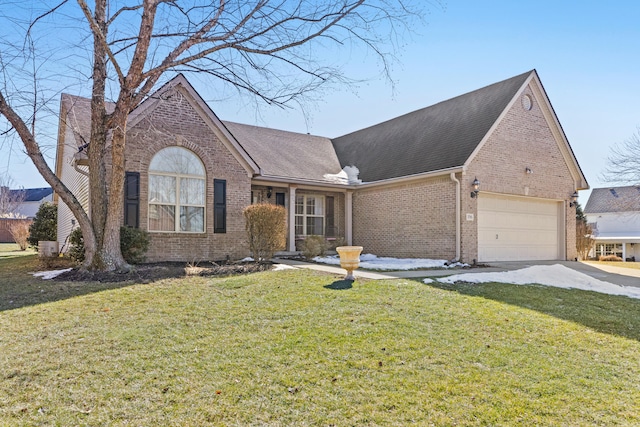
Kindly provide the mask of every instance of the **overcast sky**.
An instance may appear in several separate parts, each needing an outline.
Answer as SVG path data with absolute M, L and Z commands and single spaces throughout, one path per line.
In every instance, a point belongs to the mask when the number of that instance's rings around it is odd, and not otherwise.
M 221 97 L 203 77 L 188 78 L 221 119 L 331 137 L 336 137 L 499 81 L 536 68 L 571 145 L 591 187 L 607 186 L 599 179 L 610 147 L 630 137 L 640 125 L 640 110 L 636 103 L 640 93 L 640 2 L 632 0 L 593 1 L 547 0 L 445 0 L 442 7 L 431 7 L 425 28 L 420 28 L 400 53 L 400 64 L 393 68 L 394 89 L 383 79 L 376 79 L 375 59 L 371 57 L 350 62 L 347 70 L 352 78 L 374 77 L 355 89 L 320 93 L 318 102 L 307 107 L 307 116 L 295 110 L 263 107 L 259 111 L 227 94 Z M 0 154 L 0 173 L 9 174 L 17 186 L 26 188 L 48 186 L 25 156 L 15 150 L 10 154 L 4 145 Z M 52 166 L 55 153 L 51 149 L 47 152 Z M 581 203 L 586 203 L 588 192 L 581 192 Z

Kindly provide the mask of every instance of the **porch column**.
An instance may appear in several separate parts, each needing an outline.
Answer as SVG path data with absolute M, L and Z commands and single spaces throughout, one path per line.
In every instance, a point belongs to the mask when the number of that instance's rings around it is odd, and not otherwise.
M 296 194 L 296 187 L 291 185 L 289 187 L 289 215 L 288 220 L 289 224 L 288 249 L 289 252 L 295 252 L 295 216 Z
M 353 244 L 353 205 L 352 207 L 353 191 L 347 191 L 345 195 L 345 238 L 348 246 Z

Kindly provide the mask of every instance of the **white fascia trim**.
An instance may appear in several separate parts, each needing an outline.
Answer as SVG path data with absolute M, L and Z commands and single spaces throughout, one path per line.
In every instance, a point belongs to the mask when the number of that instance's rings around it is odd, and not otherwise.
M 327 183 L 310 180 L 298 179 L 283 177 L 264 175 L 258 175 L 253 177 L 252 184 L 267 185 L 279 185 L 281 184 L 294 185 L 299 189 L 330 189 L 333 191 L 345 192 L 349 189 L 354 190 L 357 186 L 332 183 Z
M 356 189 L 371 188 L 375 187 L 392 185 L 403 184 L 428 178 L 439 177 L 444 177 L 448 176 L 452 173 L 459 173 L 464 172 L 465 168 L 461 166 L 428 172 L 400 177 L 364 183 L 352 187 Z
M 460 173 L 464 171 L 464 167 L 456 167 L 446 169 L 394 178 L 358 184 L 344 184 L 328 183 L 303 179 L 264 175 L 254 176 L 252 181 L 266 185 L 269 183 L 284 183 L 296 185 L 300 188 L 304 186 L 316 188 L 325 188 L 338 189 L 343 191 L 365 189 L 402 184 L 434 177 L 443 177 L 448 176 L 452 173 Z

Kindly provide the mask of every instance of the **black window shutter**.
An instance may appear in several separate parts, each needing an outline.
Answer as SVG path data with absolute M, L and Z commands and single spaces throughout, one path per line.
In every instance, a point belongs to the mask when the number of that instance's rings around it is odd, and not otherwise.
M 327 196 L 325 199 L 326 207 L 325 230 L 326 237 L 335 237 L 335 233 L 334 200 L 334 196 Z
M 226 233 L 226 180 L 214 179 L 214 233 Z
M 279 192 L 277 192 L 276 195 L 276 205 L 283 206 L 285 206 L 285 193 Z
M 139 192 L 140 172 L 126 172 L 125 177 L 124 194 L 125 198 L 124 209 L 124 225 L 135 228 L 139 228 Z

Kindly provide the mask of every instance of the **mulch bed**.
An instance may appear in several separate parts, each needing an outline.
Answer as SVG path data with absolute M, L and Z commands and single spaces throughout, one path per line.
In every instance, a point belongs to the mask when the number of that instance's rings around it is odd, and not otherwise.
M 89 271 L 76 268 L 70 271 L 58 275 L 54 280 L 63 281 L 94 281 L 106 283 L 130 281 L 144 283 L 167 278 L 176 278 L 190 276 L 225 276 L 251 273 L 270 270 L 274 266 L 270 263 L 259 263 L 251 262 L 218 264 L 209 262 L 196 265 L 189 264 L 182 262 L 161 262 L 157 263 L 139 264 L 134 266 L 130 272 L 111 272 Z

